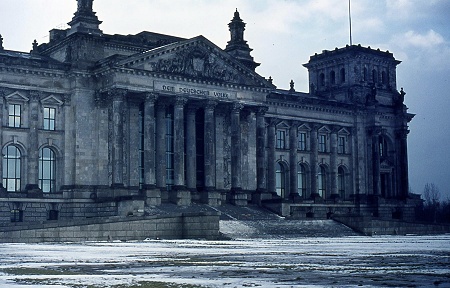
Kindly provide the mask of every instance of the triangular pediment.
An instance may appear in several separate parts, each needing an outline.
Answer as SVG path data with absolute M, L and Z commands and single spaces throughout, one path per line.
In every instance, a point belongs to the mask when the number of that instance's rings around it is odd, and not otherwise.
M 42 104 L 51 105 L 59 106 L 63 105 L 63 102 L 57 98 L 53 95 L 49 95 L 51 96 L 46 97 L 43 99 L 41 101 Z
M 225 83 L 248 86 L 255 86 L 263 88 L 274 88 L 273 84 L 268 81 L 255 72 L 251 70 L 208 40 L 204 36 L 200 36 L 190 39 L 181 41 L 157 48 L 132 56 L 119 62 L 118 65 L 121 67 L 147 71 L 164 75 L 178 76 L 199 81 Z
M 21 93 L 17 91 L 15 92 L 5 96 L 5 99 L 8 101 L 28 102 L 29 100 L 29 98 L 25 96 Z

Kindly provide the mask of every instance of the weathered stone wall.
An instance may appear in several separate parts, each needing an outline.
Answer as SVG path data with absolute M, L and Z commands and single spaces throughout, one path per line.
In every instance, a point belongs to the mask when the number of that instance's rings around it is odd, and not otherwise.
M 5 243 L 30 243 L 53 242 L 105 241 L 122 240 L 122 241 L 152 239 L 215 239 L 219 238 L 219 213 L 182 213 L 165 216 L 129 217 L 114 217 L 103 219 L 98 218 L 73 221 L 64 221 L 40 223 L 23 223 L 16 225 L 8 225 L 0 226 L 0 242 Z
M 431 224 L 407 222 L 396 220 L 390 220 L 374 219 L 370 217 L 356 216 L 334 216 L 333 219 L 365 235 L 373 236 L 374 235 L 399 235 L 416 234 L 420 235 L 448 233 L 450 232 L 450 225 L 438 224 Z

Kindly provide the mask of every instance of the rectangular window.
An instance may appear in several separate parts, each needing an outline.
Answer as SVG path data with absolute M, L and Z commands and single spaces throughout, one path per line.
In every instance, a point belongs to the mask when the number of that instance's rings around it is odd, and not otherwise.
M 339 136 L 338 139 L 338 153 L 341 154 L 345 154 L 346 152 L 346 148 L 345 150 L 346 146 L 345 148 L 346 137 L 342 136 Z
M 306 147 L 306 132 L 299 132 L 298 135 L 298 149 L 302 151 L 306 151 L 307 150 Z
M 23 210 L 18 209 L 15 209 L 11 210 L 11 222 L 23 222 Z
M 56 109 L 54 108 L 44 107 L 44 130 L 55 130 L 55 121 Z
M 326 137 L 326 135 L 322 134 L 319 135 L 318 144 L 318 151 L 321 152 L 327 152 Z
M 21 127 L 21 105 L 17 104 L 10 104 L 9 107 L 9 117 L 8 126 L 11 127 Z
M 279 149 L 285 149 L 286 146 L 285 145 L 286 141 L 285 136 L 286 138 L 285 134 L 286 134 L 284 130 L 277 130 L 276 133 L 276 148 Z

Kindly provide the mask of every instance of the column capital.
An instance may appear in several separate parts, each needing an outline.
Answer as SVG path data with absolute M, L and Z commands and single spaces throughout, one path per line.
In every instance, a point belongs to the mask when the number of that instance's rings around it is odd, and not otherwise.
M 217 101 L 211 100 L 207 100 L 205 103 L 205 110 L 214 110 L 214 109 L 217 105 L 218 104 Z
M 402 139 L 407 139 L 407 135 L 408 135 L 410 131 L 407 129 L 399 129 L 395 131 L 396 137 Z
M 297 129 L 298 129 L 298 128 L 301 124 L 301 122 L 296 120 L 291 120 L 290 123 L 290 128 Z
M 241 103 L 237 102 L 233 102 L 232 104 L 232 108 L 231 109 L 232 113 L 240 113 L 240 112 L 244 107 L 245 106 Z
M 380 126 L 374 126 L 367 128 L 367 132 L 369 136 L 378 136 L 382 134 L 383 130 Z
M 177 107 L 182 107 L 186 105 L 187 101 L 188 101 L 186 97 L 182 96 L 177 96 L 175 99 L 174 105 Z
M 268 107 L 264 106 L 259 106 L 261 107 L 256 107 L 255 112 L 256 116 L 264 116 L 268 110 Z
M 30 97 L 30 100 L 35 101 L 39 101 L 41 97 L 43 94 L 43 92 L 35 90 L 31 90 L 29 93 Z
M 144 93 L 145 97 L 145 101 L 148 102 L 156 102 L 159 96 L 157 93 L 151 92 L 146 92 Z
M 124 99 L 128 91 L 127 89 L 119 88 L 112 88 L 107 91 L 108 95 L 112 101 L 124 101 Z

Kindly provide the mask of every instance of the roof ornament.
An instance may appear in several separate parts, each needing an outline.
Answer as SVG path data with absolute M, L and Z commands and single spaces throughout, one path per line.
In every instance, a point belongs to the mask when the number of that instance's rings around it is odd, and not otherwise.
M 3 45 L 3 38 L 1 34 L 0 35 L 0 51 L 3 50 L 4 50 Z
M 289 92 L 295 92 L 295 87 L 294 89 L 295 83 L 292 79 L 290 82 L 290 88 Z
M 93 10 L 93 0 L 77 0 L 78 4 L 77 12 L 92 12 Z

